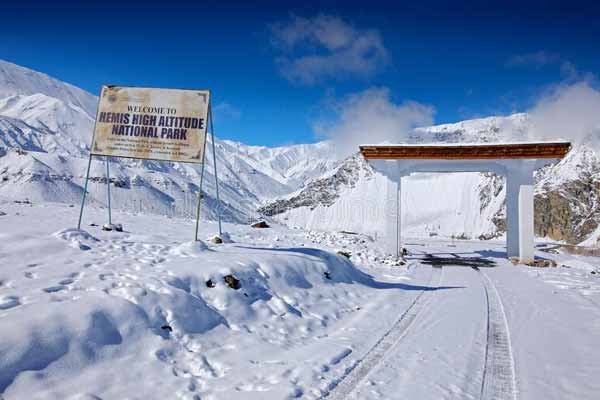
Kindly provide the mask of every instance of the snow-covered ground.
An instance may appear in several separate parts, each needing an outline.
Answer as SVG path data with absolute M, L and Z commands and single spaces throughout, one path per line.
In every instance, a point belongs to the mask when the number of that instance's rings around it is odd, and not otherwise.
M 215 222 L 201 222 L 202 243 L 193 243 L 194 220 L 155 215 L 114 212 L 113 220 L 124 225 L 125 232 L 102 232 L 97 225 L 106 221 L 106 210 L 91 207 L 84 212 L 84 231 L 74 230 L 79 208 L 53 203 L 27 204 L 4 202 L 0 206 L 0 394 L 6 399 L 277 399 L 293 398 L 418 399 L 462 398 L 507 399 L 595 399 L 600 391 L 600 349 L 596 343 L 600 328 L 600 266 L 598 258 L 539 252 L 537 256 L 554 259 L 560 267 L 543 269 L 511 265 L 505 258 L 503 242 L 406 240 L 410 255 L 405 266 L 395 265 L 380 252 L 372 237 L 347 233 L 314 232 L 274 226 L 265 230 L 225 223 L 231 242 L 217 245 L 207 240 L 217 231 Z M 223 277 L 233 275 L 242 284 L 238 290 L 228 287 Z M 468 266 L 455 266 L 451 260 L 475 257 Z M 352 253 L 350 260 L 335 252 L 341 249 Z

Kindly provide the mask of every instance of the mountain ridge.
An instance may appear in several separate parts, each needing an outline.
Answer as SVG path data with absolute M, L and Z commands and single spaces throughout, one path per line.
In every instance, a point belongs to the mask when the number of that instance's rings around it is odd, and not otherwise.
M 265 217 L 311 229 L 356 230 L 371 234 L 383 232 L 387 217 L 375 209 L 382 209 L 379 198 L 385 190 L 385 182 L 362 158 L 355 155 L 343 160 L 332 159 L 334 143 L 328 141 L 279 147 L 251 146 L 235 141 L 215 139 L 223 205 L 217 206 L 212 162 L 205 169 L 205 196 L 208 205 L 203 218 L 214 219 L 219 211 L 227 220 L 243 223 Z M 76 202 L 81 195 L 97 98 L 87 92 L 43 74 L 0 60 L 0 197 L 6 201 L 18 200 Z M 504 229 L 504 186 L 502 178 L 474 173 L 452 176 L 424 174 L 407 179 L 407 187 L 414 186 L 404 197 L 406 232 L 416 235 L 439 235 L 487 238 L 501 236 Z M 536 234 L 557 240 L 593 243 L 600 235 L 600 158 L 595 146 L 577 146 L 561 163 L 541 170 L 536 174 Z M 153 212 L 190 217 L 194 215 L 201 170 L 197 165 L 111 158 L 112 207 L 135 212 Z M 413 142 L 494 142 L 528 138 L 529 115 L 521 113 L 508 116 L 495 116 L 415 129 L 409 140 Z M 107 182 L 103 160 L 97 160 L 92 163 L 89 200 L 96 206 L 106 206 L 105 186 Z M 430 198 L 447 199 L 442 207 Z M 207 146 L 207 159 L 212 160 L 212 146 Z

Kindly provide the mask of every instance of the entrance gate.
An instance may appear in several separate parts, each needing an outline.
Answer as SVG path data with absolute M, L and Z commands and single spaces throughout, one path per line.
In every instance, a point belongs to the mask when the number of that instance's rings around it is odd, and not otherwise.
M 569 142 L 558 141 L 554 142 L 477 144 L 405 144 L 383 145 L 360 145 L 360 150 L 364 158 L 379 172 L 388 178 L 388 192 L 395 195 L 395 200 L 386 202 L 385 216 L 397 215 L 396 221 L 389 221 L 386 225 L 386 244 L 388 251 L 399 257 L 402 247 L 401 221 L 400 217 L 402 181 L 401 177 L 420 172 L 491 172 L 506 177 L 507 257 L 519 257 L 520 262 L 525 263 L 534 261 L 534 173 L 536 169 L 558 162 L 566 156 L 572 146 Z

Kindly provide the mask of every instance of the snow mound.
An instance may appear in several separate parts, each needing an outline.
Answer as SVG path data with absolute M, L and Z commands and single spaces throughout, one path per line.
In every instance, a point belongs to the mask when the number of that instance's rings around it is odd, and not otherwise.
M 208 246 L 202 241 L 198 240 L 199 241 L 191 241 L 183 243 L 171 249 L 170 254 L 175 256 L 186 257 L 199 257 L 203 253 L 209 250 Z
M 90 234 L 84 230 L 73 228 L 67 228 L 54 233 L 52 236 L 69 242 L 69 245 L 74 248 L 86 251 L 91 249 L 93 244 L 94 244 L 100 240 Z
M 75 240 L 96 241 L 100 241 L 85 230 L 73 228 L 67 228 L 62 230 L 61 230 L 54 233 L 53 236 L 64 240 L 68 240 L 70 241 Z
M 316 337 L 326 337 L 329 330 L 347 316 L 359 315 L 377 282 L 346 259 L 326 250 L 308 247 L 304 234 L 279 227 L 258 231 L 245 225 L 228 225 L 237 243 L 209 247 L 203 242 L 185 242 L 188 231 L 180 229 L 183 221 L 157 217 L 119 216 L 136 234 L 109 235 L 99 232 L 97 238 L 83 230 L 57 228 L 74 212 L 72 208 L 51 205 L 43 207 L 7 203 L 9 235 L 2 240 L 12 250 L 0 275 L 0 325 L 10 327 L 0 342 L 0 390 L 6 398 L 27 398 L 27 393 L 35 393 L 39 399 L 109 398 L 234 398 L 240 387 L 250 388 L 258 382 L 249 365 L 265 366 L 273 398 L 285 398 L 296 390 L 292 382 L 274 379 L 283 373 L 283 363 L 290 349 L 300 349 Z M 325 343 L 303 381 L 340 352 L 336 347 Z M 68 244 L 90 246 L 86 252 L 73 251 Z M 278 248 L 268 248 L 273 236 L 279 237 Z M 23 224 L 23 213 L 38 224 Z M 140 387 L 141 377 L 156 384 Z M 91 218 L 97 218 L 99 210 L 90 209 Z M 199 233 L 205 238 L 211 229 L 206 227 Z M 26 262 L 21 254 L 28 254 Z
M 12 313 L 10 318 L 12 329 L 3 333 L 3 339 L 0 343 L 0 371 L 0 392 L 4 392 L 15 380 L 25 385 L 36 380 L 39 370 L 54 371 L 78 371 L 92 361 L 100 363 L 119 345 L 134 341 L 140 328 L 149 325 L 147 317 L 132 304 L 123 300 L 105 295 L 92 294 L 76 301 L 66 302 L 51 302 L 45 305 L 43 313 L 25 311 L 37 309 L 34 305 L 22 305 L 22 312 Z M 5 394 L 10 398 L 10 389 Z

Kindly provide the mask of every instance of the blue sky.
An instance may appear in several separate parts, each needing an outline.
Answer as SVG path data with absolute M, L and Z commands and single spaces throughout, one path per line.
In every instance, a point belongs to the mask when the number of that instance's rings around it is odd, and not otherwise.
M 321 139 L 317 128 L 336 118 L 340 103 L 359 92 L 385 88 L 392 105 L 412 101 L 431 107 L 434 123 L 443 123 L 476 117 L 526 111 L 543 91 L 558 82 L 578 80 L 600 72 L 600 6 L 584 2 L 464 2 L 421 1 L 414 3 L 365 1 L 357 2 L 237 2 L 218 1 L 198 2 L 111 2 L 48 2 L 23 0 L 15 4 L 2 4 L 0 58 L 44 72 L 96 94 L 102 84 L 113 84 L 212 89 L 217 136 L 253 144 L 276 145 L 311 142 Z

